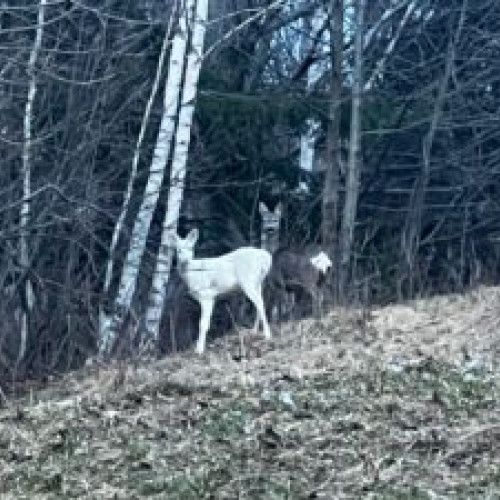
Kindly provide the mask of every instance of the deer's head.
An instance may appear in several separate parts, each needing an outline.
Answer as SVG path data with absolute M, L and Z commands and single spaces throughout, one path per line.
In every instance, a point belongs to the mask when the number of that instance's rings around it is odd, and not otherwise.
M 259 214 L 260 212 L 262 222 L 261 241 L 262 246 L 272 252 L 276 251 L 279 244 L 279 231 L 282 212 L 281 203 L 278 204 L 272 212 L 263 202 L 259 202 Z
M 197 228 L 190 231 L 186 238 L 181 238 L 177 234 L 175 240 L 175 244 L 177 255 L 178 260 L 180 264 L 184 264 L 194 259 L 194 248 L 199 236 L 199 232 Z

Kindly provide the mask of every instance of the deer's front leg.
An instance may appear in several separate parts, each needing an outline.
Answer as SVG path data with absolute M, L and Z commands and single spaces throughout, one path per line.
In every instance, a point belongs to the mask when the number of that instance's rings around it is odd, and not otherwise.
M 200 355 L 204 353 L 206 341 L 206 337 L 210 324 L 211 317 L 214 305 L 214 299 L 201 299 L 200 302 L 201 310 L 201 314 L 199 326 L 199 335 L 196 348 L 196 353 Z
M 253 330 L 254 334 L 257 334 L 259 330 L 260 323 L 261 323 L 259 314 L 257 313 L 256 312 L 256 317 L 254 323 Z

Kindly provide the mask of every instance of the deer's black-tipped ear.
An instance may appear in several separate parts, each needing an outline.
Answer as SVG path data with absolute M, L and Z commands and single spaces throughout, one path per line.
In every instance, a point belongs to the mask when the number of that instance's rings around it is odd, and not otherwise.
M 199 232 L 197 228 L 195 228 L 191 230 L 187 236 L 188 241 L 192 244 L 194 245 L 197 241 L 199 236 Z
M 278 216 L 281 216 L 282 210 L 282 206 L 281 201 L 280 204 L 279 202 L 275 208 L 274 213 L 274 214 Z
M 259 211 L 262 216 L 268 213 L 269 211 L 266 205 L 262 201 L 260 202 L 259 203 Z

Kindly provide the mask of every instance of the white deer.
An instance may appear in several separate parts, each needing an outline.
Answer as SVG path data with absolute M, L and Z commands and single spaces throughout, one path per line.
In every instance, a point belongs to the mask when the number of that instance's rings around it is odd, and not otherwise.
M 201 354 L 205 351 L 206 337 L 210 324 L 213 309 L 216 299 L 221 295 L 234 290 L 242 290 L 258 311 L 254 329 L 258 332 L 259 324 L 262 323 L 265 339 L 271 339 L 271 333 L 265 310 L 262 291 L 263 283 L 271 268 L 272 262 L 272 256 L 267 250 L 251 247 L 243 247 L 224 255 L 212 258 L 194 258 L 194 247 L 198 239 L 199 234 L 197 229 L 192 229 L 185 239 L 176 235 L 175 244 L 179 271 L 189 290 L 190 295 L 199 302 L 201 309 L 201 315 L 199 325 L 199 335 L 196 348 L 197 354 Z

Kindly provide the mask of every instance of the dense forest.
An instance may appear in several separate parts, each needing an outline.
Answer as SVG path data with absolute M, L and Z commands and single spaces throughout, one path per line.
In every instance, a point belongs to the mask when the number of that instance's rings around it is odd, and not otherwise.
M 197 255 L 216 256 L 245 245 L 262 246 L 260 204 L 279 212 L 279 247 L 305 253 L 312 244 L 324 250 L 333 264 L 325 277 L 323 306 L 381 304 L 497 282 L 500 253 L 499 195 L 500 3 L 495 0 L 79 0 L 15 0 L 0 5 L 0 104 L 2 108 L 0 190 L 0 386 L 27 377 L 41 377 L 82 365 L 90 356 L 130 356 L 154 346 L 163 353 L 190 346 L 197 334 L 199 312 L 177 273 L 169 237 L 199 229 Z M 252 311 L 238 299 L 229 298 L 215 309 L 212 326 L 215 333 L 252 320 Z

